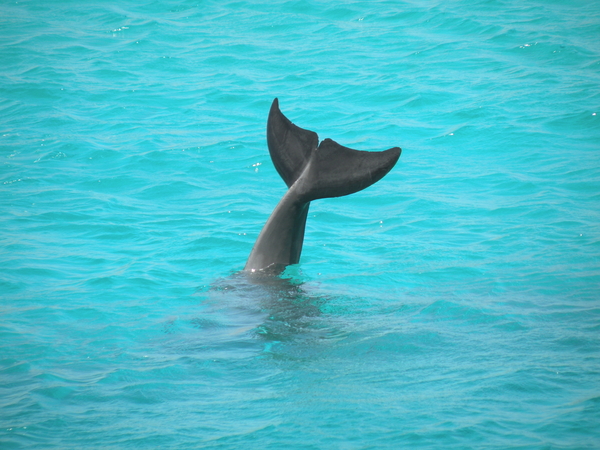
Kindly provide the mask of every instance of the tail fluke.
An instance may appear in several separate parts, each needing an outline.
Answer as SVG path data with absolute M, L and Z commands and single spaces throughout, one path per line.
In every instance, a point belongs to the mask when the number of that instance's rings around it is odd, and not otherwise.
M 303 129 L 295 125 L 281 113 L 277 97 L 272 104 L 267 125 L 267 141 L 271 157 L 278 172 L 289 188 L 300 179 L 302 196 L 306 196 L 306 201 L 322 198 L 345 196 L 364 189 L 378 181 L 390 171 L 400 157 L 401 149 L 397 147 L 381 152 L 370 152 L 354 150 L 343 146 L 330 139 L 326 139 L 319 144 L 317 133 Z
M 306 166 L 313 152 L 318 147 L 318 137 L 317 133 L 303 129 L 295 125 L 286 117 L 280 112 L 278 101 L 276 97 L 273 102 L 269 113 L 267 125 L 267 141 L 270 154 L 275 167 L 282 178 L 289 188 L 295 182 L 302 173 Z
M 380 152 L 371 152 L 354 150 L 343 146 L 330 139 L 325 139 L 313 153 L 311 160 L 302 176 L 306 198 L 310 201 L 321 198 L 338 197 L 348 195 L 363 190 L 383 178 L 393 167 L 400 157 L 401 149 L 396 147 Z

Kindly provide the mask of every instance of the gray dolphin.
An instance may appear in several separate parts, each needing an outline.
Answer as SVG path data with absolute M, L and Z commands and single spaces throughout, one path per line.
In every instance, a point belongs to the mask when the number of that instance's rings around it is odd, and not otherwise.
M 270 109 L 267 125 L 267 141 L 270 154 L 275 167 L 289 189 L 280 201 L 267 221 L 254 245 L 244 269 L 248 272 L 257 272 L 279 274 L 286 266 L 299 263 L 304 237 L 306 220 L 311 201 L 322 198 L 339 197 L 357 192 L 373 184 L 385 176 L 393 167 L 400 157 L 401 149 L 396 147 L 380 152 L 369 152 L 355 150 L 342 146 L 330 139 L 323 140 L 320 144 L 316 133 L 296 126 L 280 112 L 278 98 L 275 98 Z

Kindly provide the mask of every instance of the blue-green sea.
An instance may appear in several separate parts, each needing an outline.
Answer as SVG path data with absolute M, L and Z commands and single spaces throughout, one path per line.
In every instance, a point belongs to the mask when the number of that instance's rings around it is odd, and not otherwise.
M 600 2 L 590 0 L 463 0 L 439 1 L 208 0 L 6 1 L 0 3 L 0 449 L 600 449 Z M 270 161 L 265 134 L 268 110 L 276 96 L 283 113 L 298 125 L 352 148 L 377 152 L 397 145 L 403 149 L 399 162 L 384 179 L 360 193 L 311 203 L 302 258 L 279 277 L 251 279 L 240 273 L 262 226 L 287 188 Z

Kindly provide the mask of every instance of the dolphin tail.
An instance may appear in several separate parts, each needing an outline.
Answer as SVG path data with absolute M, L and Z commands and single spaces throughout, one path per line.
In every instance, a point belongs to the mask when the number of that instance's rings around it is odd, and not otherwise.
M 319 144 L 318 135 L 314 132 L 297 127 L 279 111 L 278 99 L 274 99 L 269 115 L 267 126 L 267 139 L 269 151 L 275 167 L 289 189 L 274 210 L 258 237 L 244 269 L 253 272 L 258 270 L 279 273 L 285 266 L 298 263 L 302 249 L 308 210 L 311 200 L 348 195 L 366 188 L 379 180 L 389 172 L 400 157 L 401 149 L 396 147 L 380 152 L 368 152 L 355 150 L 342 146 L 330 139 L 326 139 Z
M 393 167 L 400 157 L 401 149 L 396 147 L 380 152 L 369 152 L 350 149 L 341 145 L 330 139 L 325 139 L 319 145 L 317 133 L 296 126 L 282 114 L 276 97 L 271 107 L 267 125 L 267 141 L 271 157 L 276 168 L 281 177 L 290 188 L 297 183 L 298 195 L 306 202 L 321 198 L 338 197 L 348 195 L 364 189 L 384 177 Z

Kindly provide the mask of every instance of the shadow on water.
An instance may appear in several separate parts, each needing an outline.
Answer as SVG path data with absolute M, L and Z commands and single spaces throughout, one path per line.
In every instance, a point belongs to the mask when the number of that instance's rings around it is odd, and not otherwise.
M 227 336 L 232 339 L 243 337 L 266 342 L 291 342 L 333 339 L 340 336 L 340 330 L 334 330 L 331 322 L 322 312 L 325 305 L 332 299 L 328 296 L 315 294 L 306 289 L 306 281 L 291 269 L 285 272 L 280 276 L 241 272 L 215 282 L 211 286 L 199 293 L 207 298 L 203 301 L 204 310 L 202 316 L 192 320 L 193 326 L 206 332 L 219 329 L 221 333 L 221 338 Z

